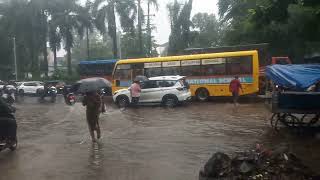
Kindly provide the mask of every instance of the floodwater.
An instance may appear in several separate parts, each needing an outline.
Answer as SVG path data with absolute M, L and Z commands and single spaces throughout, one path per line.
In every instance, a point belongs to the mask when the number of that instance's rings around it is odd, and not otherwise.
M 254 148 L 258 142 L 268 147 L 275 147 L 285 144 L 307 164 L 311 166 L 314 170 L 320 172 L 320 149 L 319 140 L 309 137 L 299 137 L 285 133 L 276 133 L 271 129 L 268 119 L 270 114 L 263 103 L 242 103 L 236 109 L 232 104 L 214 101 L 203 103 L 194 102 L 189 105 L 171 109 L 156 106 L 122 110 L 116 107 L 109 105 L 106 113 L 101 115 L 102 139 L 97 143 L 90 142 L 85 116 L 85 109 L 78 103 L 74 106 L 68 106 L 63 103 L 62 98 L 53 104 L 49 103 L 39 104 L 35 98 L 25 98 L 23 102 L 16 105 L 17 109 L 18 132 L 19 142 L 18 148 L 15 152 L 5 151 L 0 153 L 0 179 L 11 180 L 65 180 L 150 180 L 193 180 L 198 179 L 198 172 L 213 153 L 220 151 L 230 154 L 236 151 L 242 151 Z

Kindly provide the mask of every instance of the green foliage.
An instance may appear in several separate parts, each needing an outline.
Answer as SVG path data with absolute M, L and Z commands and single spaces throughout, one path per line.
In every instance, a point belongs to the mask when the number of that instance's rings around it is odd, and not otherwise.
M 309 51 L 310 47 L 307 44 L 320 41 L 320 27 L 319 23 L 320 17 L 320 2 L 312 0 L 283 0 L 279 1 L 269 0 L 248 0 L 244 1 L 232 0 L 219 0 L 219 14 L 227 26 L 224 38 L 223 39 L 223 43 L 227 45 L 232 45 L 252 43 L 260 43 L 265 42 L 270 43 L 270 51 L 273 56 L 288 55 L 293 58 L 297 62 L 302 62 L 305 55 Z
M 218 46 L 221 42 L 221 35 L 223 32 L 220 24 L 215 16 L 216 15 L 205 13 L 198 13 L 192 18 L 193 28 L 194 29 L 191 35 L 191 40 L 190 47 L 196 48 L 207 47 L 211 47 Z
M 104 37 L 100 36 L 96 30 L 94 30 L 89 36 L 89 48 L 90 56 L 89 60 L 92 59 L 113 59 L 112 48 L 110 45 L 112 41 L 109 36 Z M 72 53 L 73 53 L 73 63 L 76 64 L 80 61 L 83 60 L 88 60 L 87 51 L 87 46 L 86 42 L 79 37 L 76 37 Z
M 55 70 L 55 71 L 50 79 L 47 80 L 62 80 L 66 82 L 67 83 L 73 83 L 79 80 L 80 78 L 80 76 L 77 70 L 70 76 L 67 71 L 61 70 Z
M 175 0 L 174 3 L 168 4 L 167 7 L 169 11 L 169 15 L 171 27 L 171 33 L 169 37 L 169 43 L 168 54 L 170 55 L 174 55 L 178 54 L 186 48 L 189 47 L 190 39 L 190 29 L 191 23 L 190 18 L 192 7 L 192 0 L 187 0 L 189 1 L 185 3 L 182 8 L 177 0 Z
M 118 53 L 117 48 L 118 50 L 117 39 L 117 30 L 116 17 L 116 13 L 119 15 L 121 26 L 125 33 L 126 32 L 132 32 L 134 27 L 134 21 L 136 18 L 137 8 L 135 4 L 134 0 L 95 0 L 94 4 L 93 5 L 93 15 L 95 19 L 94 21 L 98 30 L 103 34 L 107 32 L 112 39 L 113 41 L 113 58 L 117 58 L 118 57 Z M 107 23 L 107 27 L 106 29 L 106 25 Z M 108 31 L 105 30 L 108 29 Z
M 139 47 L 139 41 L 138 37 L 133 35 L 130 33 L 125 33 L 127 34 L 123 34 L 121 40 L 121 47 L 122 57 L 123 59 L 132 58 L 137 58 L 141 57 L 141 53 L 138 47 Z M 142 56 L 146 57 L 148 54 L 147 41 L 149 40 L 148 38 L 148 34 L 144 33 L 142 35 L 142 39 L 143 49 Z M 152 40 L 151 45 L 152 49 L 151 52 L 150 57 L 154 57 L 158 56 L 158 54 L 155 48 L 154 48 L 156 45 L 154 40 Z

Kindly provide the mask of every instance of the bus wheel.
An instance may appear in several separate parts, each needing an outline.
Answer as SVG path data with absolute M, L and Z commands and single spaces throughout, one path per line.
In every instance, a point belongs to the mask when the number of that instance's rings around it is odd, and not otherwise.
M 205 88 L 199 88 L 196 92 L 196 96 L 197 100 L 202 101 L 207 101 L 209 97 L 209 93 L 207 89 Z

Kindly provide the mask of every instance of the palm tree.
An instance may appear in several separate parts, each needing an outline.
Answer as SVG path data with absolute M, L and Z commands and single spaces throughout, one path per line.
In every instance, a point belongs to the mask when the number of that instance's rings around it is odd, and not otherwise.
M 151 32 L 150 17 L 151 16 L 150 11 L 150 5 L 153 5 L 156 9 L 157 11 L 158 9 L 158 4 L 157 0 L 148 0 L 147 5 L 148 5 L 147 20 L 147 29 L 148 33 L 147 31 L 148 36 L 147 45 L 147 49 L 148 49 L 147 54 L 150 58 L 151 55 L 152 47 L 152 39 Z
M 52 22 L 51 20 L 49 23 L 49 41 L 50 47 L 54 54 L 54 69 L 56 72 L 57 68 L 57 50 L 58 52 L 61 48 L 61 43 L 62 39 L 61 34 L 58 28 L 58 25 L 54 24 L 53 20 Z
M 65 49 L 67 53 L 67 60 L 68 74 L 70 75 L 72 74 L 71 61 L 71 48 L 73 47 L 74 33 L 75 31 L 82 38 L 84 34 L 86 27 L 91 27 L 90 19 L 88 18 L 87 14 L 86 9 L 77 4 L 75 0 L 67 0 L 69 1 L 58 0 L 58 3 L 62 3 L 64 5 L 60 6 L 60 10 L 57 11 L 51 15 L 51 23 L 55 25 L 54 26 L 58 28 L 62 38 L 64 41 Z
M 136 7 L 134 0 L 96 0 L 94 3 L 94 9 L 93 13 L 95 18 L 95 24 L 97 28 L 102 34 L 106 34 L 106 24 L 108 25 L 107 27 L 109 36 L 112 38 L 113 42 L 113 54 L 114 58 L 118 58 L 117 41 L 117 30 L 116 17 L 116 13 L 119 15 L 121 26 L 124 32 L 133 32 L 134 30 L 134 21 L 136 17 L 137 8 Z

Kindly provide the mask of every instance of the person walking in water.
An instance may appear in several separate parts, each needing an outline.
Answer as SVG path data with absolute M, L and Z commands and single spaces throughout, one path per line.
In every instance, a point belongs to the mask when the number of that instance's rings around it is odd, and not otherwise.
M 100 139 L 101 135 L 101 133 L 99 123 L 99 117 L 101 109 L 101 105 L 102 103 L 100 95 L 99 96 L 98 92 L 94 91 L 95 92 L 87 92 L 85 96 L 84 97 L 83 102 L 82 102 L 85 107 L 86 105 L 86 116 L 90 134 L 92 141 L 95 142 L 96 140 L 95 136 L 94 131 L 96 131 L 97 137 L 97 139 Z
M 240 88 L 243 93 L 243 91 L 242 86 L 239 80 L 238 76 L 235 76 L 235 79 L 234 79 L 230 82 L 229 89 L 232 94 L 233 98 L 234 105 L 236 106 L 238 102 L 239 92 Z
M 134 107 L 135 106 L 138 104 L 141 92 L 140 81 L 136 80 L 134 80 L 134 83 L 130 86 L 129 91 L 130 89 L 130 94 L 132 99 L 131 103 Z

